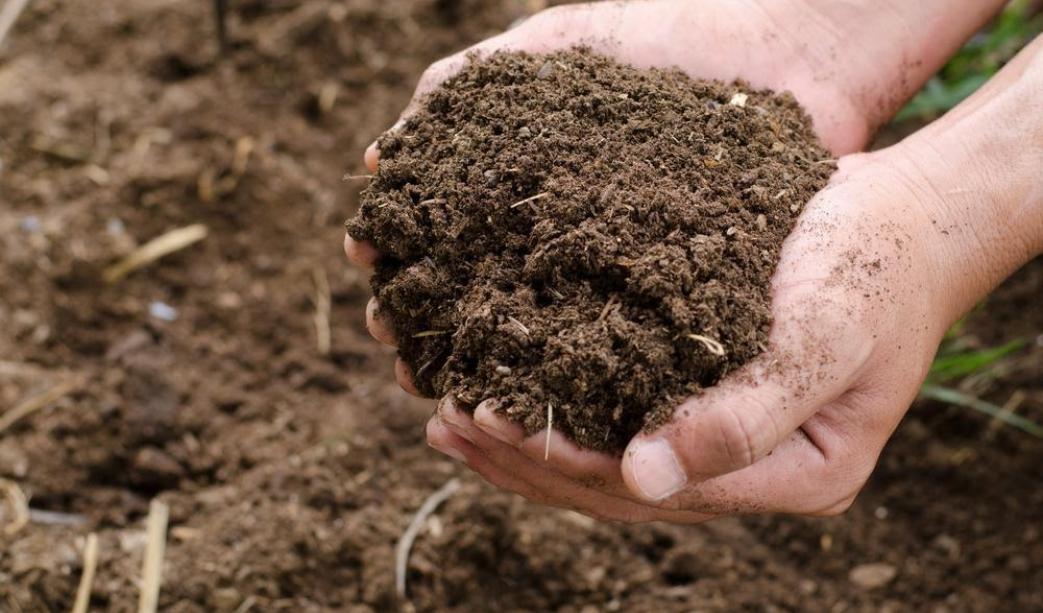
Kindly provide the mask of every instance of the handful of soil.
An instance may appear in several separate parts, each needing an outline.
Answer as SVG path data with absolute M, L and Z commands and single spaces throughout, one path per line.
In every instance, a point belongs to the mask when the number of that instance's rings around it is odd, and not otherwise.
M 361 212 L 347 224 L 351 237 L 372 242 L 382 255 L 371 283 L 385 319 L 392 325 L 419 391 L 434 396 L 454 393 L 466 406 L 497 398 L 499 410 L 534 433 L 546 427 L 551 411 L 554 426 L 585 448 L 619 452 L 638 431 L 665 423 L 681 400 L 716 382 L 764 350 L 770 325 L 770 282 L 782 244 L 806 202 L 826 184 L 834 166 L 814 135 L 809 120 L 791 96 L 750 90 L 746 85 L 693 80 L 677 70 L 637 70 L 579 49 L 547 55 L 502 52 L 473 62 L 427 97 L 422 108 L 397 131 L 381 138 L 379 173 L 362 195 Z

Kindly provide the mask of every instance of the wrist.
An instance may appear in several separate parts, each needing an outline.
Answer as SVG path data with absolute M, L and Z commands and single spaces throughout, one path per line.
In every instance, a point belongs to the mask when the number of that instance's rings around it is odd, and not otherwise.
M 999 74 L 987 87 L 942 119 L 886 152 L 908 170 L 907 177 L 925 204 L 930 223 L 924 229 L 924 240 L 939 272 L 939 297 L 947 302 L 945 306 L 949 322 L 956 320 L 1015 270 L 1043 251 L 1043 146 L 1043 45 L 1037 43 Z

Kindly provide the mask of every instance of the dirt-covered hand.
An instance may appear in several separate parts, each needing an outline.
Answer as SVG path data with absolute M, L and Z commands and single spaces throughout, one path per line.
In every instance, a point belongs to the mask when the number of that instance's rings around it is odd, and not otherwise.
M 470 415 L 445 398 L 427 428 L 430 444 L 465 462 L 495 484 L 543 502 L 574 508 L 605 519 L 697 521 L 722 513 L 758 511 L 829 513 L 844 509 L 867 477 L 881 448 L 915 394 L 950 315 L 922 298 L 943 293 L 929 248 L 933 218 L 917 183 L 902 172 L 906 154 L 896 151 L 844 158 L 833 184 L 810 204 L 784 249 L 774 283 L 774 324 L 769 352 L 707 392 L 682 404 L 673 422 L 653 434 L 636 438 L 621 459 L 581 450 L 555 432 L 548 445 L 543 434 L 525 438 L 520 427 L 505 422 L 485 403 Z M 895 32 L 879 19 L 915 20 L 918 7 L 886 12 L 874 5 L 859 21 L 851 5 L 813 13 L 801 2 L 690 3 L 662 0 L 569 7 L 540 14 L 516 29 L 477 46 L 477 52 L 506 48 L 540 52 L 581 43 L 637 66 L 678 66 L 696 78 L 743 79 L 758 87 L 792 91 L 809 112 L 823 141 L 839 155 L 863 148 L 875 125 L 891 114 L 988 10 L 981 7 L 914 41 L 880 40 L 879 32 Z M 422 79 L 415 101 L 462 65 L 463 54 L 438 62 Z M 348 257 L 365 266 L 380 257 L 371 246 L 346 240 Z M 394 345 L 394 339 L 371 302 L 367 323 L 377 339 Z M 401 362 L 396 371 L 404 388 L 416 393 Z M 367 151 L 367 165 L 376 170 L 378 151 Z

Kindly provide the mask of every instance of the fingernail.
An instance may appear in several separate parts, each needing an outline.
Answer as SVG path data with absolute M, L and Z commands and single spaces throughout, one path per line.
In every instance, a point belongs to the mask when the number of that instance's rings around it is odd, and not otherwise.
M 466 459 L 464 455 L 458 450 L 454 448 L 444 448 L 436 447 L 432 445 L 431 447 L 437 451 L 445 455 L 462 463 L 466 463 Z
M 474 416 L 474 422 L 480 429 L 500 441 L 514 446 L 516 443 L 505 429 L 507 427 L 502 420 L 493 413 L 491 409 L 480 405 L 476 410 Z
M 456 428 L 462 428 L 466 427 L 467 416 L 456 407 L 455 403 L 451 397 L 447 396 L 439 400 L 437 411 L 440 418 L 445 423 Z
M 676 493 L 685 485 L 687 478 L 670 444 L 662 438 L 637 442 L 631 452 L 632 471 L 636 485 L 644 497 L 652 501 L 662 500 Z

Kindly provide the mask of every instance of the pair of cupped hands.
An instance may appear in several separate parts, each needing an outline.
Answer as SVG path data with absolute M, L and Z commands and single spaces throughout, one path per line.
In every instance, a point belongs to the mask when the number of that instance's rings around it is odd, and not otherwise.
M 836 2 L 788 0 L 717 1 L 654 0 L 565 6 L 538 13 L 520 25 L 469 50 L 481 53 L 504 49 L 541 53 L 581 44 L 636 67 L 678 67 L 694 78 L 747 81 L 752 87 L 791 91 L 811 116 L 820 139 L 840 159 L 833 180 L 806 208 L 784 246 L 773 282 L 773 324 L 768 351 L 719 384 L 684 402 L 668 425 L 634 437 L 621 457 L 584 450 L 553 431 L 546 459 L 544 433 L 530 435 L 495 412 L 492 398 L 468 412 L 450 397 L 443 398 L 427 426 L 428 444 L 470 467 L 493 484 L 545 504 L 569 508 L 603 520 L 696 522 L 731 513 L 768 512 L 829 515 L 847 510 L 872 471 L 881 450 L 917 394 L 941 338 L 950 324 L 1027 256 L 997 239 L 992 260 L 980 261 L 974 254 L 988 239 L 1004 237 L 1005 228 L 972 223 L 971 200 L 960 197 L 977 168 L 972 148 L 978 133 L 1013 128 L 1003 114 L 1004 93 L 1018 77 L 1006 70 L 981 92 L 934 125 L 888 149 L 862 154 L 873 134 L 1004 1 L 952 0 Z M 405 116 L 434 88 L 468 61 L 463 53 L 435 63 L 423 76 Z M 373 300 L 367 310 L 367 327 L 377 340 L 395 346 L 395 339 Z M 344 245 L 350 261 L 368 268 L 381 256 L 372 247 L 348 237 Z M 404 390 L 417 394 L 407 367 L 399 360 L 395 373 Z M 366 165 L 376 173 L 379 154 L 375 144 L 365 154 Z

